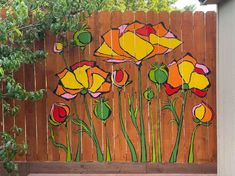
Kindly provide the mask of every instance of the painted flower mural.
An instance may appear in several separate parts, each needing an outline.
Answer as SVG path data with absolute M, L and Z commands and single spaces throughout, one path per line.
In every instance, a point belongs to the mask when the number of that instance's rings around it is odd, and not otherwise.
M 194 93 L 198 98 L 202 98 L 206 96 L 210 86 L 210 82 L 208 75 L 210 72 L 206 66 L 198 62 L 192 55 L 188 53 L 178 61 L 174 60 L 168 65 L 163 61 L 159 64 L 157 55 L 164 55 L 172 51 L 183 43 L 177 37 L 161 23 L 154 25 L 141 23 L 137 21 L 129 24 L 124 24 L 116 28 L 109 29 L 102 37 L 103 41 L 99 47 L 95 50 L 94 55 L 108 63 L 112 63 L 108 69 L 111 73 L 103 70 L 93 61 L 89 61 L 85 60 L 74 64 L 72 66 L 68 65 L 66 55 L 63 51 L 67 46 L 59 42 L 55 43 L 53 50 L 63 58 L 66 68 L 57 74 L 58 79 L 58 84 L 53 93 L 64 99 L 71 100 L 74 114 L 70 115 L 70 111 L 68 106 L 62 103 L 56 103 L 52 105 L 49 120 L 49 124 L 54 128 L 63 124 L 67 129 L 67 122 L 71 119 L 73 126 L 76 126 L 76 135 L 78 135 L 78 144 L 75 160 L 79 162 L 83 159 L 86 154 L 82 152 L 82 138 L 89 137 L 93 143 L 92 148 L 96 149 L 97 162 L 105 162 L 117 161 L 115 151 L 111 151 L 117 143 L 113 141 L 109 141 L 109 137 L 114 141 L 114 134 L 110 133 L 109 121 L 113 109 L 117 108 L 117 114 L 113 114 L 113 117 L 117 118 L 119 125 L 112 125 L 116 128 L 119 127 L 120 134 L 126 142 L 124 155 L 127 155 L 126 148 L 130 154 L 132 162 L 164 162 L 166 154 L 162 152 L 165 141 L 161 134 L 162 122 L 162 117 L 161 110 L 169 109 L 172 114 L 173 120 L 177 126 L 175 144 L 172 150 L 169 162 L 176 163 L 185 113 L 190 102 L 187 102 L 189 93 Z M 197 124 L 192 133 L 188 162 L 193 164 L 194 160 L 194 142 L 196 131 L 199 126 L 209 126 L 213 118 L 212 108 L 203 102 L 192 108 L 194 122 Z M 84 50 L 87 45 L 93 40 L 90 32 L 84 28 L 74 33 L 72 44 L 79 47 L 82 57 L 86 58 Z M 66 131 L 66 145 L 61 144 L 56 142 L 53 130 L 51 127 L 51 134 L 50 139 L 55 146 L 64 149 L 67 153 L 67 161 L 71 161 L 71 153 L 69 139 L 69 133 Z M 105 94 L 110 92 L 112 85 L 116 87 L 115 91 L 118 99 L 109 104 L 109 100 L 105 99 Z M 137 75 L 129 75 L 127 68 L 123 63 L 133 63 L 134 67 L 139 70 Z M 136 91 L 133 87 L 132 94 L 125 87 L 130 85 L 134 81 L 138 82 Z M 86 121 L 77 110 L 77 106 L 82 106 L 85 112 L 83 116 L 87 117 Z M 156 61 L 150 66 L 148 61 L 145 66 L 145 60 L 155 57 Z M 182 101 L 181 111 L 177 109 L 176 104 L 179 97 L 180 104 Z M 132 125 L 125 122 L 126 114 L 131 120 Z M 148 76 L 144 77 L 141 73 L 148 69 Z M 97 123 L 102 123 L 102 131 L 97 127 Z M 165 91 L 168 96 L 166 101 L 163 95 Z M 121 63 L 121 69 L 117 69 L 117 63 Z M 172 100 L 172 94 L 176 94 L 176 99 Z M 136 130 L 133 137 L 133 132 L 129 128 Z M 149 88 L 142 86 L 142 81 L 144 81 L 144 85 Z M 77 97 L 80 103 L 75 102 Z M 90 95 L 92 99 L 86 99 Z M 85 132 L 87 135 L 82 136 Z M 162 94 L 161 90 L 165 90 Z
M 140 134 L 141 156 L 141 161 L 146 163 L 147 159 L 147 155 L 145 135 L 145 127 L 143 113 L 143 106 L 142 77 L 141 70 L 142 62 L 147 59 L 154 57 L 156 55 L 161 55 L 169 53 L 183 43 L 173 34 L 173 33 L 166 29 L 163 23 L 160 23 L 156 25 L 148 24 L 144 24 L 137 21 L 130 24 L 124 24 L 116 28 L 110 30 L 102 36 L 103 40 L 104 40 L 100 47 L 96 50 L 94 54 L 101 57 L 105 58 L 106 62 L 117 63 L 128 62 L 134 62 L 138 67 L 138 91 L 140 122 Z
M 199 104 L 194 106 L 192 110 L 193 118 L 194 116 L 194 121 L 197 123 L 210 123 L 213 119 L 213 112 L 211 107 L 204 102 L 203 102 Z
M 181 59 L 177 61 L 174 61 L 168 65 L 169 75 L 167 82 L 165 85 L 167 94 L 171 95 L 178 92 L 180 89 L 183 90 L 190 90 L 195 94 L 200 97 L 205 97 L 210 86 L 210 82 L 207 76 L 208 75 L 210 71 L 209 70 L 205 65 L 197 63 L 196 59 L 192 57 L 192 55 L 188 53 Z
M 107 81 L 108 76 L 109 74 L 98 67 L 95 62 L 91 61 L 82 61 L 80 62 L 75 64 L 70 67 L 70 71 L 67 67 L 61 72 L 56 75 L 60 78 L 58 79 L 60 79 L 57 87 L 55 91 L 55 95 L 56 94 L 67 100 L 74 99 L 77 95 L 79 93 L 84 95 L 88 93 L 93 97 L 96 98 L 100 96 L 101 94 L 109 92 L 111 88 L 111 83 Z
M 119 28 L 114 28 L 110 30 L 102 36 L 104 41 L 99 48 L 95 51 L 95 55 L 106 58 L 106 62 L 119 63 L 129 61 L 139 64 L 144 60 L 151 58 L 156 55 L 165 54 L 170 52 L 177 47 L 182 43 L 174 34 L 166 29 L 163 23 L 160 23 L 156 25 L 148 24 L 144 24 L 137 21 L 130 24 L 124 24 L 118 27 Z
M 70 140 L 71 140 L 69 135 L 67 123 L 70 119 L 69 117 L 70 111 L 70 110 L 69 106 L 63 103 L 54 103 L 51 108 L 49 119 L 49 124 L 53 126 L 58 126 L 64 124 L 66 131 L 66 145 L 56 142 L 56 140 L 54 134 L 53 128 L 50 128 L 50 134 L 49 138 L 55 147 L 62 148 L 65 152 L 67 157 L 67 161 L 72 161 L 72 156 Z
M 50 113 L 49 120 L 50 124 L 56 126 L 58 126 L 66 122 L 66 120 L 70 112 L 70 107 L 63 103 L 54 103 L 52 106 Z
M 201 126 L 209 127 L 211 124 L 214 117 L 213 111 L 211 107 L 207 104 L 205 102 L 201 102 L 200 104 L 195 105 L 192 109 L 192 113 L 194 122 L 198 124 L 194 127 L 191 137 L 190 145 L 188 157 L 188 163 L 194 163 L 194 145 L 195 137 L 197 129 Z

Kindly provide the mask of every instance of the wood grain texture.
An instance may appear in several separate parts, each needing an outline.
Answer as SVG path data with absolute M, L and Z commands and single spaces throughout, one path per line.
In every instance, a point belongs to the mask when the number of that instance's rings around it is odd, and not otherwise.
M 121 95 L 122 100 L 123 120 L 128 133 L 136 149 L 138 160 L 140 160 L 140 156 L 141 150 L 139 137 L 133 125 L 129 113 L 128 96 L 134 93 L 134 106 L 138 107 L 138 77 L 137 66 L 130 62 L 118 64 L 113 64 L 104 62 L 104 58 L 94 56 L 94 51 L 104 42 L 101 36 L 112 28 L 117 28 L 122 24 L 131 23 L 136 20 L 146 24 L 150 23 L 154 25 L 163 22 L 166 28 L 177 36 L 184 43 L 166 56 L 158 55 L 150 59 L 144 61 L 142 67 L 142 90 L 151 87 L 156 93 L 156 86 L 148 78 L 148 74 L 152 64 L 156 62 L 168 64 L 183 57 L 188 51 L 196 58 L 198 62 L 206 65 L 210 68 L 211 72 L 208 76 L 211 82 L 211 86 L 208 91 L 208 96 L 202 99 L 194 95 L 188 96 L 185 117 L 181 135 L 178 157 L 177 163 L 187 163 L 188 153 L 192 131 L 196 124 L 192 121 L 192 107 L 203 100 L 209 104 L 216 113 L 216 63 L 215 58 L 216 50 L 215 46 L 216 18 L 216 14 L 212 12 L 205 13 L 201 12 L 192 13 L 190 12 L 163 12 L 159 13 L 151 12 L 107 12 L 94 12 L 88 20 L 88 24 L 93 37 L 92 43 L 87 46 L 83 54 L 79 47 L 70 47 L 64 50 L 65 56 L 70 66 L 82 60 L 96 61 L 99 67 L 108 72 L 119 69 L 125 69 L 130 75 L 131 84 L 124 88 Z M 48 58 L 35 66 L 29 65 L 23 67 L 16 76 L 17 81 L 21 82 L 29 90 L 44 88 L 48 90 L 43 100 L 36 103 L 28 102 L 24 103 L 20 102 L 15 102 L 15 104 L 24 105 L 15 122 L 21 127 L 26 127 L 25 132 L 19 141 L 27 140 L 30 146 L 28 157 L 16 158 L 19 160 L 40 161 L 66 161 L 66 153 L 61 149 L 55 148 L 48 139 L 50 133 L 48 129 L 48 117 L 52 104 L 56 102 L 63 102 L 71 107 L 71 114 L 75 114 L 73 102 L 64 100 L 53 93 L 58 83 L 58 78 L 54 75 L 61 71 L 66 67 L 60 55 L 53 53 L 53 46 L 57 39 L 52 33 L 46 33 L 45 42 L 38 42 L 34 44 L 36 49 L 45 49 L 48 53 Z M 122 133 L 119 120 L 118 101 L 118 94 L 117 87 L 112 86 L 110 93 L 103 95 L 108 101 L 112 109 L 112 114 L 107 122 L 107 127 L 110 143 L 111 155 L 114 162 L 131 162 L 131 155 L 128 146 Z M 216 128 L 216 120 L 214 120 L 212 125 L 208 128 L 204 127 L 198 129 L 195 142 L 195 163 L 217 163 Z M 175 142 L 177 127 L 174 123 L 169 123 L 173 116 L 169 111 L 165 110 L 161 112 L 161 142 L 163 163 L 168 163 Z M 154 98 L 149 108 L 148 102 L 143 98 L 143 108 L 147 154 L 147 161 L 151 163 L 152 149 L 152 141 L 150 132 L 150 107 L 151 109 L 154 120 L 155 140 L 157 140 L 157 100 Z M 105 129 L 102 121 L 95 117 L 93 111 L 95 103 L 95 99 L 87 95 L 88 106 L 95 126 L 98 139 L 105 159 L 106 144 L 105 135 Z M 97 161 L 96 150 L 93 142 L 85 132 L 82 136 L 82 145 L 81 162 Z M 77 133 L 78 127 L 69 123 L 69 133 L 71 137 L 72 154 L 74 160 L 79 142 L 79 138 Z M 80 118 L 89 124 L 85 110 L 83 96 L 78 95 L 75 104 Z M 56 137 L 57 142 L 66 143 L 64 124 L 58 127 L 53 127 Z M 170 97 L 172 99 L 179 97 L 176 106 L 177 114 L 181 113 L 182 96 L 180 92 Z M 161 96 L 161 108 L 168 99 L 163 85 L 160 95 Z M 73 33 L 69 32 L 65 37 L 72 39 Z M 13 122 L 5 122 L 4 126 L 9 127 Z M 139 126 L 139 113 L 138 111 L 137 120 Z M 3 115 L 0 119 L 3 125 Z M 154 168 L 148 165 L 149 169 Z

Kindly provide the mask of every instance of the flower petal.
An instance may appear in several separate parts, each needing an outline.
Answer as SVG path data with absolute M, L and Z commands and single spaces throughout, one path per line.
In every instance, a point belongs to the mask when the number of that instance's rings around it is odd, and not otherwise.
M 197 62 L 196 59 L 194 59 L 190 53 L 187 53 L 184 57 L 177 61 L 178 64 L 182 63 L 180 62 L 186 61 L 190 62 L 194 65 L 196 65 Z
M 204 105 L 206 113 L 205 111 L 205 113 L 204 117 L 201 121 L 206 123 L 210 122 L 213 118 L 213 110 L 210 108 L 212 107 L 210 107 L 204 103 L 201 103 Z
M 178 65 L 180 74 L 185 82 L 185 83 L 189 83 L 191 76 L 191 75 L 193 72 L 195 67 L 194 66 L 191 62 L 187 61 L 184 61 L 179 64 Z
M 71 70 L 73 71 L 79 67 L 86 66 L 94 67 L 96 63 L 93 61 L 84 61 L 86 60 L 76 63 L 75 64 L 71 66 Z
M 111 30 L 105 34 L 103 36 L 105 42 L 110 49 L 113 49 L 111 50 L 117 54 L 117 55 L 122 56 L 129 58 L 134 58 L 127 53 L 120 47 L 119 40 L 120 34 L 118 29 L 114 29 L 112 30 Z
M 196 68 L 202 69 L 206 75 L 207 74 L 210 72 L 209 70 L 205 65 L 201 64 L 196 64 Z
M 75 75 L 77 80 L 78 80 L 78 82 L 82 84 L 84 88 L 88 88 L 89 84 L 87 72 L 88 69 L 92 67 L 85 65 L 81 67 L 76 68 L 74 71 L 73 71 Z
M 97 91 L 98 92 L 105 93 L 110 91 L 111 89 L 111 83 L 107 82 L 104 82 Z
M 141 28 L 145 26 L 145 24 L 138 22 L 140 21 L 136 21 L 130 24 L 126 27 L 125 32 L 131 31 L 129 32 L 135 32 L 136 30 Z
M 203 90 L 207 88 L 208 86 L 209 88 L 210 83 L 208 78 L 205 75 L 199 74 L 195 72 L 194 71 L 191 75 L 191 79 L 189 83 L 189 88 L 192 89 L 190 88 L 195 88 L 201 90 Z
M 68 90 L 67 89 L 65 90 L 66 89 L 62 87 L 64 86 L 58 85 L 56 89 L 54 91 L 55 94 L 67 100 L 74 99 L 77 95 L 78 91 L 77 93 L 73 92 L 74 94 L 67 92 Z M 69 91 L 73 91 L 75 90 L 71 90 Z
M 155 29 L 156 33 L 156 35 L 159 35 L 157 36 L 162 37 L 168 33 L 167 29 L 165 28 L 164 23 L 162 23 L 162 22 L 152 27 Z
M 183 83 L 182 77 L 181 77 L 177 63 L 174 60 L 172 63 L 168 65 L 168 78 L 167 83 L 173 87 L 174 88 L 176 88 L 182 85 Z
M 120 45 L 125 52 L 126 52 L 135 58 L 136 58 L 137 61 L 144 59 L 147 56 L 153 51 L 153 46 L 148 42 L 144 40 L 138 36 L 136 35 L 132 32 L 126 32 L 121 36 L 119 42 L 120 40 Z
M 174 88 L 170 85 L 168 84 L 164 84 L 165 89 L 166 87 L 166 92 L 168 95 L 172 95 L 176 93 L 180 90 L 180 87 L 176 88 Z
M 72 89 L 82 89 L 83 87 L 77 80 L 75 76 L 72 72 L 67 69 L 64 69 L 63 71 L 57 74 L 57 75 L 60 79 L 60 81 L 65 88 Z
M 207 90 L 204 91 L 202 90 L 197 89 L 193 88 L 195 89 L 190 89 L 194 94 L 202 98 L 206 96 L 207 94 Z
M 176 38 L 172 38 L 160 37 L 154 34 L 150 34 L 150 43 L 154 45 L 157 44 L 158 44 L 165 47 L 170 49 L 174 49 L 180 45 L 182 44 L 182 42 Z
M 156 34 L 156 32 L 152 26 L 150 25 L 147 25 L 143 26 L 143 27 L 136 30 L 136 33 L 143 36 L 149 36 L 151 34 Z
M 204 117 L 206 110 L 206 108 L 202 105 L 204 104 L 201 104 L 197 105 L 194 109 L 194 116 L 201 121 Z

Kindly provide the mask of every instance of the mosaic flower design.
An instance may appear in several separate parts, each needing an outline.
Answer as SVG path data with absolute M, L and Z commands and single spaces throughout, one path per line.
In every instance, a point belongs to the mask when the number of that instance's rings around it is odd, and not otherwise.
M 167 83 L 163 85 L 166 87 L 166 91 L 168 95 L 171 95 L 178 92 L 180 89 L 183 90 L 190 90 L 195 94 L 200 97 L 205 97 L 210 86 L 210 82 L 207 76 L 208 75 L 210 71 L 209 70 L 205 65 L 197 63 L 196 59 L 192 57 L 192 55 L 187 53 L 184 57 L 177 61 L 174 61 L 168 65 L 168 74 L 169 74 L 167 82 Z
M 160 23 L 156 25 L 148 24 L 144 24 L 136 21 L 130 24 L 124 24 L 117 28 L 114 28 L 110 30 L 102 36 L 104 41 L 99 48 L 95 51 L 95 55 L 98 56 L 105 57 L 107 62 L 118 63 L 129 61 L 135 62 L 136 64 L 140 64 L 143 60 L 148 59 L 156 55 L 162 54 L 166 54 L 170 52 L 177 47 L 182 43 L 174 34 L 166 29 L 163 23 Z
M 98 67 L 95 62 L 91 61 L 81 61 L 71 66 L 70 69 L 65 68 L 62 72 L 58 73 L 57 75 L 59 78 L 59 82 L 57 87 L 55 91 L 54 90 L 55 94 L 65 99 L 69 100 L 75 98 L 79 93 L 83 95 L 87 94 L 88 93 L 93 97 L 95 98 L 100 96 L 101 94 L 109 92 L 111 88 L 111 83 L 107 81 L 107 79 L 109 74 Z

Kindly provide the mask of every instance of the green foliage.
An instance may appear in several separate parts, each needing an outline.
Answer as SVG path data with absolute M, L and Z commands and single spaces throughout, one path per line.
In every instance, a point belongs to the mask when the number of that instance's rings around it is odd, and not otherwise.
M 47 57 L 47 53 L 42 50 L 38 50 L 34 49 L 34 43 L 43 39 L 47 30 L 59 36 L 63 36 L 64 33 L 69 31 L 74 32 L 84 29 L 86 17 L 92 13 L 93 11 L 101 9 L 103 0 L 52 0 L 0 0 L 0 11 L 2 15 L 0 17 L 0 99 L 3 103 L 4 115 L 10 118 L 15 118 L 20 109 L 18 106 L 13 106 L 9 103 L 15 100 L 22 101 L 30 100 L 31 101 L 37 101 L 43 98 L 45 90 L 31 91 L 27 91 L 22 84 L 17 82 L 14 78 L 14 74 L 18 71 L 23 64 L 36 64 L 38 61 Z M 20 134 L 22 130 L 16 126 L 13 126 L 10 131 L 3 132 L 0 136 L 0 160 L 3 161 L 3 166 L 9 173 L 18 170 L 18 166 L 13 161 L 15 156 L 23 151 L 27 150 L 27 144 L 18 144 L 16 141 L 16 137 Z
M 156 12 L 165 11 L 170 11 L 174 10 L 174 8 L 173 6 L 177 0 L 137 0 L 139 1 L 133 0 L 104 0 L 103 3 L 102 10 L 115 10 L 126 11 L 130 10 L 137 11 L 158 11 Z
M 196 10 L 196 5 L 194 4 L 190 4 L 192 5 L 186 5 L 183 10 L 186 11 L 192 11 L 192 12 Z

